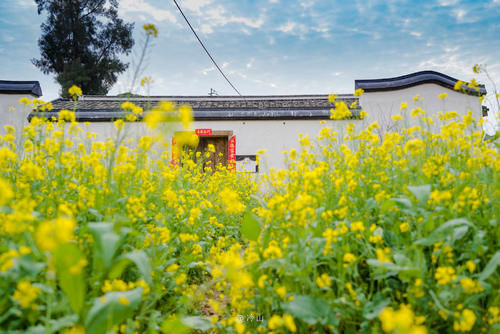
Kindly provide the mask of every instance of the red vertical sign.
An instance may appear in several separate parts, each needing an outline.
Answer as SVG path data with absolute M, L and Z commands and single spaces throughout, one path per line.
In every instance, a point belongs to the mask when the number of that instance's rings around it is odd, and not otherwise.
M 171 165 L 173 166 L 177 166 L 179 161 L 180 155 L 180 151 L 176 141 L 175 136 L 173 136 L 172 139 L 172 156 Z
M 236 170 L 236 138 L 237 137 L 233 136 L 229 139 L 228 146 L 228 169 L 234 171 Z

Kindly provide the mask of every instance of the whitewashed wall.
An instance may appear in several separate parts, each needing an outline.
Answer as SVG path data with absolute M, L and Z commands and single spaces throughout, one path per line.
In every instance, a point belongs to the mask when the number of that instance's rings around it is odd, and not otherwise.
M 30 107 L 19 103 L 19 99 L 24 97 L 31 100 L 34 96 L 27 94 L 0 94 L 0 135 L 5 135 L 5 125 L 9 125 L 13 126 L 16 130 L 17 138 L 18 143 L 19 141 L 22 130 L 28 123 L 27 117 L 31 111 Z
M 328 120 L 323 123 L 319 120 L 289 120 L 271 121 L 268 120 L 264 121 L 196 121 L 192 123 L 192 130 L 209 128 L 214 131 L 218 130 L 223 131 L 232 131 L 236 138 L 236 155 L 255 155 L 258 150 L 267 150 L 262 159 L 259 168 L 260 172 L 268 172 L 271 168 L 280 169 L 285 167 L 284 162 L 283 151 L 288 151 L 293 148 L 299 149 L 299 135 L 308 136 L 312 140 L 318 136 L 322 128 L 327 127 L 332 127 L 334 132 L 338 132 L 338 136 L 345 136 L 347 124 L 354 123 L 359 130 L 366 126 L 366 122 L 357 120 L 351 121 L 336 121 Z M 103 122 L 101 123 L 92 123 L 87 126 L 82 125 L 82 129 L 89 132 L 95 132 L 98 136 L 97 140 L 103 140 L 107 137 L 112 138 L 116 135 L 116 130 L 113 123 Z M 128 138 L 138 138 L 145 135 L 154 136 L 155 132 L 147 127 L 142 121 L 135 123 L 127 123 L 125 129 Z M 175 131 L 181 129 L 170 129 L 167 136 L 171 143 L 171 136 Z
M 427 115 L 434 115 L 441 112 L 455 111 L 461 115 L 466 115 L 468 110 L 472 110 L 473 116 L 478 121 L 482 116 L 482 109 L 479 97 L 464 94 L 436 84 L 428 83 L 403 89 L 377 92 L 365 92 L 360 98 L 360 104 L 364 110 L 368 112 L 368 122 L 377 121 L 381 127 L 380 131 L 384 132 L 391 129 L 394 124 L 392 116 L 396 114 L 403 114 L 405 119 L 405 125 L 409 126 L 418 125 L 418 121 L 410 116 L 411 110 L 417 107 L 421 107 L 425 111 Z M 407 102 L 409 108 L 405 111 L 400 111 L 401 102 Z M 448 94 L 448 98 L 441 100 L 438 96 L 442 93 Z M 421 100 L 415 105 L 413 98 L 418 94 Z M 439 129 L 436 124 L 434 131 Z

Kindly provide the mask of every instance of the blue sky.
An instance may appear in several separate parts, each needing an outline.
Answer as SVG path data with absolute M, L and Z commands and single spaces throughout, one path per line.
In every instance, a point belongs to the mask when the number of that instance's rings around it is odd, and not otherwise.
M 485 63 L 500 89 L 500 0 L 431 0 L 425 1 L 395 0 L 380 1 L 374 0 L 329 1 L 322 0 L 177 0 L 206 45 L 233 83 L 245 95 L 266 94 L 353 93 L 355 79 L 379 78 L 397 76 L 421 70 L 436 70 L 463 80 L 469 80 L 473 77 L 486 84 L 486 77 L 472 73 L 474 63 Z M 160 30 L 147 58 L 147 66 L 142 75 L 152 77 L 151 95 L 206 95 L 212 87 L 221 95 L 231 95 L 235 93 L 215 69 L 170 0 L 120 0 L 120 16 L 129 22 L 135 22 L 134 35 L 138 52 L 143 40 L 142 24 L 154 23 Z M 1 0 L 0 5 L 0 80 L 40 80 L 45 100 L 57 98 L 59 88 L 51 76 L 44 75 L 30 63 L 30 59 L 39 57 L 37 42 L 44 16 L 38 16 L 33 0 Z M 122 74 L 110 93 L 114 94 L 128 90 L 131 76 L 129 72 Z M 131 61 L 135 58 L 131 55 L 124 60 Z

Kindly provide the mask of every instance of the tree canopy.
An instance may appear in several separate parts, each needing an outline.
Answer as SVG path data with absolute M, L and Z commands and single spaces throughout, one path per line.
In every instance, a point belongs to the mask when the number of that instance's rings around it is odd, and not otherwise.
M 126 23 L 118 17 L 117 9 L 119 0 L 34 0 L 38 8 L 38 14 L 47 11 L 47 20 L 41 25 L 42 35 L 38 42 L 41 53 L 41 58 L 32 60 L 33 64 L 45 74 L 55 74 L 55 79 L 61 86 L 61 96 L 67 96 L 69 87 L 74 84 L 82 88 L 83 92 L 90 95 L 105 95 L 116 81 L 118 75 L 127 69 L 128 65 L 119 59 L 120 54 L 129 54 L 134 44 L 132 37 L 133 23 Z

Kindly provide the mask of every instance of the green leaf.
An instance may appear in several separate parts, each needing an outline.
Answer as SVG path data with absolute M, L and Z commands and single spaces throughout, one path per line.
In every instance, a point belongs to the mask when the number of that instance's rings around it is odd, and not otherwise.
M 407 188 L 417 199 L 419 203 L 426 203 L 429 197 L 431 190 L 431 186 L 428 184 L 424 185 L 414 186 L 408 186 Z
M 363 309 L 363 315 L 366 319 L 371 320 L 376 318 L 386 306 L 388 306 L 390 302 L 390 298 L 387 298 L 382 300 L 376 301 L 368 302 Z
M 413 204 L 412 203 L 409 199 L 405 198 L 392 198 L 391 200 L 395 202 L 399 207 L 400 208 L 404 210 L 409 210 L 413 208 Z
M 175 318 L 171 318 L 164 321 L 161 326 L 161 330 L 163 333 L 170 334 L 186 334 L 191 332 L 190 328 L 183 323 L 180 319 Z
M 490 260 L 483 270 L 479 275 L 479 280 L 483 281 L 485 280 L 496 271 L 497 268 L 500 264 L 500 251 L 497 251 L 493 257 Z
M 398 272 L 407 272 L 414 273 L 418 272 L 418 269 L 416 268 L 405 266 L 395 265 L 397 264 L 386 262 L 380 262 L 379 260 L 375 259 L 370 259 L 366 261 L 370 266 L 372 266 L 382 268 L 384 268 L 391 271 Z
M 85 272 L 85 268 L 84 268 L 86 260 L 79 248 L 74 244 L 64 244 L 59 246 L 55 253 L 55 261 L 57 274 L 57 278 L 62 289 L 69 301 L 72 309 L 74 313 L 79 314 L 84 305 L 86 289 Z
M 147 283 L 151 285 L 152 281 L 152 271 L 150 262 L 149 258 L 143 250 L 131 252 L 122 255 L 119 257 L 111 269 L 109 274 L 109 278 L 115 278 L 119 277 L 126 268 L 132 263 L 136 265 L 142 277 Z
M 75 325 L 78 320 L 78 316 L 74 314 L 73 315 L 69 315 L 58 319 L 52 320 L 50 322 L 50 329 L 51 331 L 56 332 L 60 330 L 61 329 L 69 327 Z
M 434 302 L 438 307 L 440 309 L 444 309 L 444 308 L 441 302 L 438 298 L 433 290 L 429 290 L 429 292 Z
M 438 227 L 433 231 L 425 238 L 416 241 L 415 244 L 429 246 L 439 241 L 441 241 L 453 230 L 464 225 L 472 228 L 476 228 L 471 222 L 464 218 L 459 218 L 450 220 L 443 224 Z
M 452 237 L 453 242 L 457 241 L 463 238 L 467 233 L 469 229 L 469 227 L 467 226 L 462 226 L 455 228 L 453 231 L 453 239 Z
M 269 259 L 260 264 L 259 269 L 260 270 L 268 268 L 279 269 L 286 261 L 283 259 Z
M 113 231 L 113 225 L 110 223 L 88 223 L 89 227 L 94 238 L 94 259 L 96 262 L 97 270 L 107 271 L 111 266 L 114 258 L 119 246 L 120 242 L 120 236 Z
M 87 315 L 85 322 L 85 333 L 103 334 L 110 330 L 114 326 L 119 324 L 131 317 L 141 301 L 143 288 L 140 287 L 129 291 L 121 292 L 111 292 L 107 293 L 102 297 L 95 299 L 93 304 Z M 124 299 L 128 300 L 128 305 L 123 303 Z
M 198 316 L 188 316 L 182 318 L 182 323 L 183 323 L 187 326 L 193 329 L 198 330 L 206 331 L 212 328 L 213 328 L 213 324 L 207 319 L 209 318 Z
M 329 305 L 325 301 L 309 296 L 299 295 L 301 296 L 295 296 L 293 300 L 285 303 L 282 306 L 283 309 L 295 317 L 309 324 L 313 325 L 319 322 L 324 323 L 329 318 L 328 316 L 331 311 Z
M 26 334 L 42 334 L 47 333 L 45 326 L 39 325 L 31 327 L 30 327 L 23 331 Z
M 380 211 L 383 213 L 387 213 L 390 209 L 396 205 L 396 202 L 393 200 L 390 199 L 383 202 L 380 208 Z
M 241 230 L 240 230 L 243 237 L 247 238 L 249 240 L 257 241 L 261 231 L 260 225 L 256 217 L 252 214 L 248 212 L 246 212 L 243 218 L 243 221 L 241 226 Z

